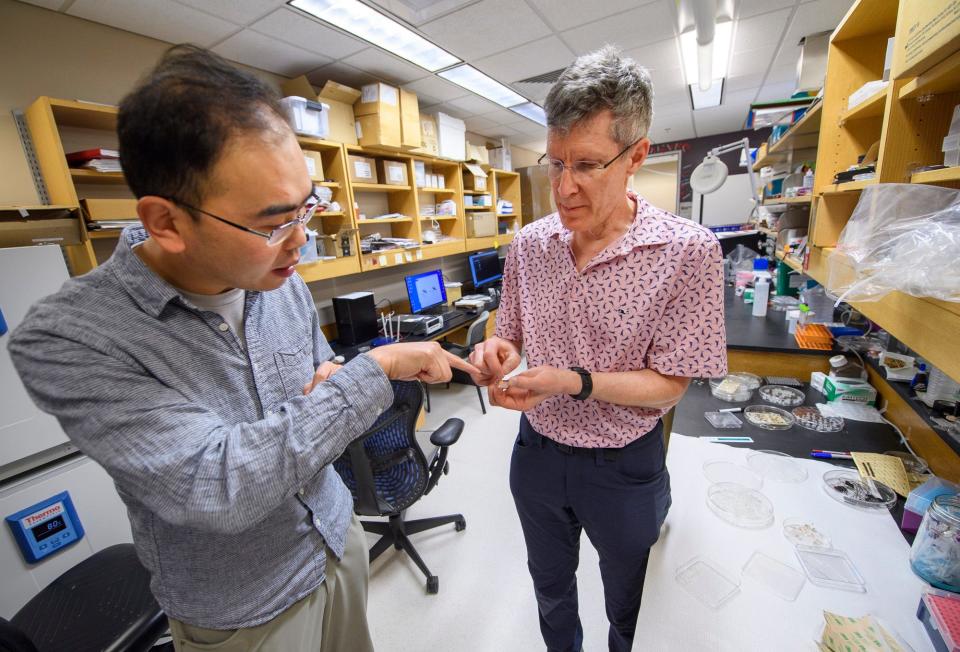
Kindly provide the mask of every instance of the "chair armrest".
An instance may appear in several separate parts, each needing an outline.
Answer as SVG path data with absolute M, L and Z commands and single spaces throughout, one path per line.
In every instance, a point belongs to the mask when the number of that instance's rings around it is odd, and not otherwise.
M 457 442 L 463 430 L 465 424 L 462 419 L 452 418 L 446 421 L 436 430 L 431 435 L 430 440 L 433 445 L 441 447 L 447 447 Z

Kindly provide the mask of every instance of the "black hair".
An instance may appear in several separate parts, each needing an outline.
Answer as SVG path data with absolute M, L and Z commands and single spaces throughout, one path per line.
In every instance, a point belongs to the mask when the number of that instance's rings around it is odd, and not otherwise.
M 277 131 L 277 124 L 285 124 L 277 92 L 251 73 L 242 71 L 212 52 L 190 45 L 176 45 L 167 50 L 157 65 L 120 104 L 117 125 L 120 161 L 128 184 L 135 196 L 156 195 L 198 206 L 210 189 L 211 172 L 232 137 L 242 132 Z

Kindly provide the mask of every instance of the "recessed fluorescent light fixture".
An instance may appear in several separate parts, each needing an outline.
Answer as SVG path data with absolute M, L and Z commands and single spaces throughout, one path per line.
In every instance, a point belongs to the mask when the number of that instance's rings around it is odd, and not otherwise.
M 722 79 L 714 79 L 708 91 L 700 91 L 698 85 L 694 83 L 688 86 L 693 110 L 697 110 L 719 106 L 722 100 L 722 95 L 724 80 Z
M 703 48 L 705 56 L 709 57 L 711 74 L 710 79 L 701 79 L 699 63 L 699 52 L 702 48 L 697 43 L 695 28 L 680 35 L 680 42 L 684 66 L 684 72 L 687 84 L 695 84 L 699 83 L 700 87 L 706 89 L 713 80 L 726 77 L 732 42 L 732 21 L 727 21 L 715 24 L 714 37 L 712 42 Z
M 529 102 L 516 106 L 510 107 L 510 110 L 521 115 L 526 118 L 539 124 L 545 127 L 547 126 L 546 116 L 543 108 L 538 105 L 531 102 Z
M 460 59 L 395 21 L 356 0 L 289 0 L 288 4 L 396 55 L 433 72 L 460 63 Z
M 472 92 L 507 108 L 526 103 L 528 100 L 497 81 L 484 74 L 470 65 L 465 64 L 437 73 L 438 75 Z

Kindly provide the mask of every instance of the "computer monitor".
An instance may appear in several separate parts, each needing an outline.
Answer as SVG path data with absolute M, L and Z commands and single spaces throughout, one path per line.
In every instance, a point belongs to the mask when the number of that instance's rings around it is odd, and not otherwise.
M 485 285 L 489 285 L 502 279 L 502 272 L 499 261 L 498 253 L 495 251 L 489 251 L 470 255 L 468 259 L 473 281 L 475 288 L 479 288 Z
M 444 283 L 441 271 L 439 269 L 405 277 L 407 292 L 412 313 L 420 313 L 432 308 L 445 304 L 447 299 Z

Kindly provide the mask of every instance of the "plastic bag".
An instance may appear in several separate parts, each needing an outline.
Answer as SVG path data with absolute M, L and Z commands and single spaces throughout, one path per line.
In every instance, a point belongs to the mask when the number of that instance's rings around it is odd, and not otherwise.
M 850 219 L 840 235 L 836 250 L 828 259 L 827 289 L 843 301 L 877 301 L 894 290 L 919 297 L 927 297 L 960 303 L 960 190 L 917 184 L 884 184 L 865 187 Z
M 737 271 L 753 271 L 753 262 L 760 254 L 739 243 L 726 257 L 724 260 L 725 282 L 733 282 Z

